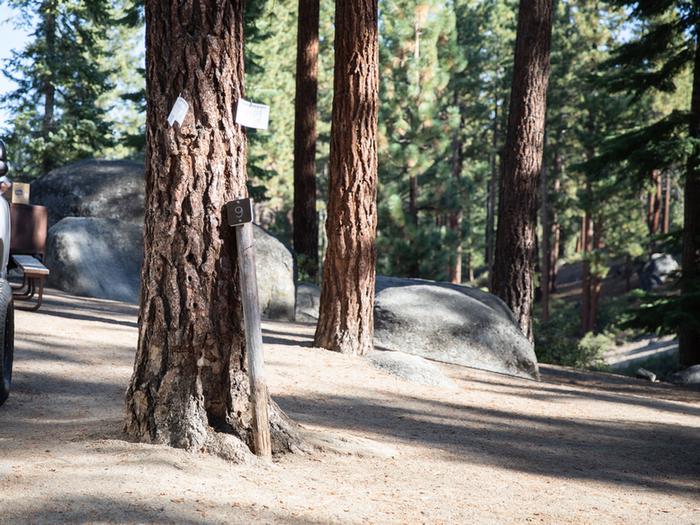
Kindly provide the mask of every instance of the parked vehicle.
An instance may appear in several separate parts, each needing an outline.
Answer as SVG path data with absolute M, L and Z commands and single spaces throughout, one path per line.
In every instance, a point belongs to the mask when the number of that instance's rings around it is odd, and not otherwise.
M 14 311 L 12 297 L 12 290 L 8 281 L 8 269 L 11 229 L 10 206 L 6 199 L 0 197 L 0 406 L 4 403 L 10 392 L 14 351 Z M 0 177 L 5 177 L 9 171 L 6 156 L 5 144 L 0 140 Z

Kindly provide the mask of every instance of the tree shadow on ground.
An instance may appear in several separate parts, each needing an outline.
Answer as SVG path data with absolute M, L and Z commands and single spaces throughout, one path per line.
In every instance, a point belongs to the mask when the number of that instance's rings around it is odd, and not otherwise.
M 201 501 L 171 493 L 168 497 L 152 498 L 150 502 L 138 501 L 127 493 L 122 497 L 77 496 L 71 495 L 54 499 L 48 499 L 40 504 L 33 503 L 34 510 L 28 512 L 19 510 L 22 501 L 7 502 L 1 520 L 4 525 L 17 525 L 49 523 L 54 524 L 97 523 L 113 524 L 134 523 L 175 523 L 183 525 L 205 525 L 213 522 L 235 524 L 266 523 L 290 523 L 289 513 L 254 505 L 240 504 L 232 497 L 230 504 L 210 506 Z M 301 525 L 319 525 L 324 522 L 297 515 L 293 519 L 293 523 Z
M 72 296 L 56 290 L 46 290 L 42 305 L 37 314 L 76 320 L 93 321 L 119 325 L 131 328 L 137 327 L 138 305 L 93 298 Z
M 418 442 L 438 449 L 456 461 L 491 465 L 502 468 L 566 479 L 592 480 L 679 493 L 697 493 L 700 480 L 700 436 L 696 428 L 683 425 L 545 417 L 483 407 L 440 403 L 413 397 L 389 405 L 384 395 L 373 399 L 338 396 L 310 397 L 279 395 L 275 399 L 291 417 L 302 423 L 326 426 L 337 430 L 369 432 L 388 441 L 395 440 L 406 443 Z
M 263 344 L 305 347 L 313 347 L 313 341 L 309 341 L 307 336 L 304 334 L 292 334 L 279 330 L 274 330 L 268 327 L 263 327 L 262 331 L 263 335 Z
M 600 401 L 607 403 L 628 405 L 692 416 L 700 417 L 700 406 L 689 405 L 687 398 L 667 400 L 648 397 L 649 393 L 640 390 L 639 394 L 618 391 L 614 389 L 601 391 L 594 387 L 589 387 L 585 389 L 563 388 L 543 382 L 533 386 L 523 386 L 511 383 L 500 383 L 496 381 L 486 381 L 470 377 L 469 383 L 482 385 L 486 387 L 497 387 L 497 389 L 484 389 L 490 391 L 503 393 L 504 389 L 515 395 L 541 401 L 555 402 L 575 398 Z M 686 403 L 681 405 L 678 401 Z
M 92 315 L 80 314 L 73 313 L 69 311 L 56 308 L 41 312 L 45 315 L 68 319 L 89 321 L 93 321 L 123 326 L 133 328 L 138 327 L 137 322 L 133 321 L 126 321 Z
M 88 441 L 93 438 L 123 438 L 123 417 L 121 401 L 124 395 L 126 385 L 102 379 L 82 379 L 29 371 L 24 371 L 13 380 L 11 395 L 0 410 L 0 434 L 1 448 L 9 457 L 16 451 L 21 453 L 34 442 L 41 443 L 48 435 L 56 443 L 71 441 Z

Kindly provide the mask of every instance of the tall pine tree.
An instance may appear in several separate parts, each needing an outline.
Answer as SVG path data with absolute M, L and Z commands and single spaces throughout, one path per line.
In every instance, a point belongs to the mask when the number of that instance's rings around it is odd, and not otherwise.
M 653 92 L 672 92 L 676 90 L 684 73 L 689 70 L 692 77 L 692 91 L 689 107 L 673 112 L 650 124 L 628 131 L 610 143 L 600 162 L 624 159 L 629 168 L 648 174 L 653 170 L 668 168 L 674 165 L 685 164 L 681 294 L 678 299 L 665 298 L 647 305 L 649 325 L 654 324 L 678 329 L 680 362 L 684 367 L 700 363 L 700 44 L 700 3 L 675 0 L 649 0 L 645 1 L 615 0 L 614 3 L 628 8 L 635 19 L 641 23 L 643 29 L 638 36 L 618 48 L 608 63 L 608 86 L 615 90 L 629 90 L 638 94 L 637 100 L 643 102 L 642 94 Z
M 99 154 L 114 141 L 107 118 L 107 110 L 98 103 L 99 98 L 110 89 L 109 72 L 101 66 L 104 49 L 101 36 L 111 22 L 109 4 L 104 0 L 37 0 L 31 1 L 5 0 L 6 4 L 20 11 L 22 24 L 33 29 L 33 38 L 21 51 L 15 51 L 3 72 L 19 86 L 0 100 L 11 110 L 12 117 L 8 131 L 8 142 L 16 172 L 24 178 L 33 178 L 66 163 Z

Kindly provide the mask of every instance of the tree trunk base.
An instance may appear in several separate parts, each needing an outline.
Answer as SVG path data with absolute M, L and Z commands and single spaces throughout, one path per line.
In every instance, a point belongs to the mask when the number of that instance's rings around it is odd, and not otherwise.
M 215 428 L 209 424 L 203 424 L 200 416 L 193 416 L 185 422 L 180 421 L 169 427 L 167 432 L 157 431 L 153 435 L 149 432 L 144 433 L 133 418 L 128 419 L 124 429 L 126 434 L 137 441 L 166 445 L 197 453 L 207 453 L 235 463 L 248 463 L 258 460 L 252 450 L 252 444 L 240 436 L 252 437 L 252 429 L 248 428 L 228 431 Z M 307 431 L 287 417 L 276 403 L 270 399 L 269 406 L 270 430 L 273 456 L 289 453 L 312 453 L 316 448 L 306 440 Z

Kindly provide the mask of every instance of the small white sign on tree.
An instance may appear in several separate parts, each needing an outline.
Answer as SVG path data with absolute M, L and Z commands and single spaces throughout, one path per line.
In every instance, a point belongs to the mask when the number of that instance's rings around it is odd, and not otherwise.
M 266 130 L 268 127 L 270 110 L 269 106 L 264 105 L 251 102 L 241 98 L 238 102 L 236 116 L 236 123 L 246 127 Z

